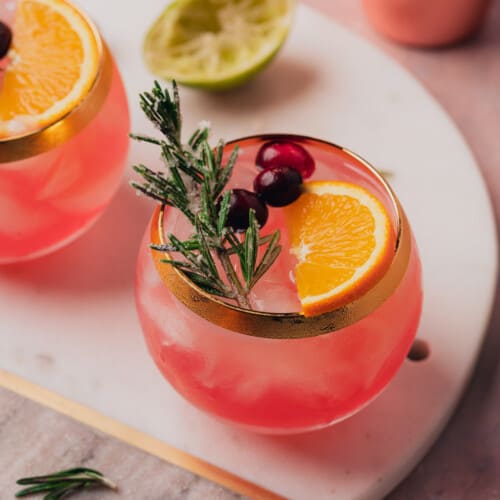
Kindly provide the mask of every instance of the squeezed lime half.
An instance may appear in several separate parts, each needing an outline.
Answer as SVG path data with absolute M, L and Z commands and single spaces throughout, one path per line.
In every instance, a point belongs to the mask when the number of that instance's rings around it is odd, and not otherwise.
M 165 9 L 146 34 L 143 49 L 146 64 L 153 74 L 167 80 L 174 80 L 185 85 L 214 90 L 228 89 L 242 84 L 266 66 L 280 49 L 287 37 L 291 24 L 296 0 L 176 0 Z

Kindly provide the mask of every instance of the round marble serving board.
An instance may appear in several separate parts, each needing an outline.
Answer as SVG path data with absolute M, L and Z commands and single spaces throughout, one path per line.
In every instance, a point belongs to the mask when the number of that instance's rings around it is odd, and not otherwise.
M 320 137 L 349 147 L 393 175 L 390 179 L 411 220 L 421 252 L 424 273 L 425 305 L 418 336 L 430 345 L 431 355 L 423 362 L 406 361 L 387 391 L 359 414 L 322 432 L 286 437 L 261 436 L 233 428 L 204 415 L 182 400 L 159 375 L 145 350 L 133 304 L 133 272 L 138 243 L 152 209 L 147 200 L 137 198 L 126 185 L 131 173 L 125 173 L 124 184 L 104 216 L 83 238 L 52 256 L 20 266 L 0 268 L 0 368 L 17 374 L 288 498 L 351 499 L 380 498 L 405 476 L 428 449 L 450 416 L 470 375 L 489 319 L 497 267 L 495 229 L 489 199 L 475 161 L 457 130 L 441 108 L 408 73 L 376 49 L 310 8 L 300 5 L 289 41 L 274 63 L 246 87 L 221 95 L 181 89 L 186 131 L 203 119 L 211 119 L 215 137 L 231 138 L 261 132 L 292 132 Z M 142 64 L 140 50 L 142 35 L 166 2 L 159 0 L 136 2 L 80 0 L 80 4 L 96 20 L 117 60 L 125 80 L 130 101 L 133 131 L 151 131 L 137 107 L 137 93 L 150 88 L 153 80 Z M 130 163 L 158 164 L 158 155 L 152 146 L 132 144 Z

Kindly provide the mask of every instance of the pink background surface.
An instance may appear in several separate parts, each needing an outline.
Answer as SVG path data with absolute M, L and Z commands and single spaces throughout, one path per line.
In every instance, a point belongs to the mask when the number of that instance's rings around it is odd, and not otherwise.
M 337 21 L 370 41 L 409 70 L 441 104 L 456 123 L 476 158 L 487 183 L 498 223 L 500 216 L 500 1 L 494 1 L 483 29 L 473 38 L 455 47 L 437 50 L 419 50 L 396 45 L 374 32 L 363 13 L 360 2 L 349 0 L 305 0 L 307 4 L 317 8 Z M 486 339 L 472 380 L 457 411 L 439 440 L 416 469 L 390 496 L 391 500 L 434 498 L 455 500 L 500 498 L 500 335 L 500 297 L 497 289 L 492 318 Z M 464 227 L 464 238 L 468 231 Z

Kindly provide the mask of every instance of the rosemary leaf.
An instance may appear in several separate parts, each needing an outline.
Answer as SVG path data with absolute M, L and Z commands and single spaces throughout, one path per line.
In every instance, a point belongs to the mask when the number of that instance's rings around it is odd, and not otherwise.
M 228 182 L 230 178 L 236 162 L 239 150 L 238 146 L 235 146 L 226 165 L 218 171 L 217 180 L 213 191 L 215 199 L 221 194 Z
M 213 221 L 208 221 L 206 216 L 199 218 L 199 222 L 201 230 L 210 238 L 211 247 L 219 247 L 219 242 L 216 243 L 217 233 L 217 229 L 216 225 L 213 225 Z
M 229 293 L 227 289 L 214 286 L 214 283 L 204 276 L 203 275 L 187 271 L 186 274 L 191 281 L 208 293 L 219 296 L 223 297 L 227 297 Z M 233 296 L 230 297 L 233 298 Z
M 210 275 L 210 269 L 207 263 L 202 259 L 198 259 L 196 254 L 188 249 L 184 248 L 183 243 L 171 234 L 169 237 L 171 244 L 175 249 L 175 251 L 180 253 L 188 262 L 201 273 Z
M 249 212 L 249 226 L 246 231 L 244 250 L 244 259 L 242 259 L 242 272 L 248 289 L 254 275 L 258 246 L 257 244 L 258 240 L 258 225 L 255 216 L 255 212 L 252 208 Z
M 161 155 L 165 168 L 156 172 L 144 165 L 137 165 L 133 167 L 143 182 L 131 182 L 132 186 L 138 191 L 165 205 L 175 208 L 185 215 L 194 227 L 194 235 L 183 241 L 172 234 L 166 234 L 167 244 L 151 246 L 153 250 L 169 253 L 169 257 L 164 259 L 165 265 L 172 265 L 207 292 L 232 300 L 242 307 L 250 307 L 248 298 L 251 288 L 273 263 L 280 251 L 279 232 L 271 236 L 260 237 L 258 224 L 253 210 L 249 215 L 249 227 L 244 235 L 237 234 L 235 230 L 227 225 L 230 205 L 231 193 L 227 186 L 235 166 L 238 154 L 238 146 L 234 147 L 227 161 L 223 165 L 224 143 L 221 139 L 214 150 L 208 143 L 209 127 L 200 126 L 192 133 L 186 146 L 181 142 L 181 128 L 182 122 L 177 84 L 173 81 L 171 94 L 156 81 L 151 91 L 140 94 L 140 105 L 147 117 L 164 136 L 160 139 L 139 135 L 131 135 L 137 140 L 161 147 Z M 231 255 L 237 255 L 241 272 L 239 276 L 231 259 Z M 263 248 L 263 257 L 257 266 L 259 248 Z
M 182 242 L 184 249 L 190 251 L 199 250 L 200 244 L 196 238 L 191 240 L 186 240 Z M 151 249 L 162 252 L 172 252 L 177 250 L 171 245 L 165 244 L 156 245 L 152 243 L 150 246 Z
M 249 287 L 253 287 L 258 281 L 267 271 L 270 267 L 275 261 L 279 254 L 281 250 L 281 246 L 279 245 L 280 233 L 277 229 L 272 235 L 269 243 L 260 262 L 255 271 Z
M 258 243 L 259 246 L 261 246 L 271 241 L 274 237 L 274 233 L 272 233 L 259 238 Z
M 193 181 L 197 182 L 198 184 L 202 182 L 206 172 L 203 166 L 197 165 L 196 162 L 190 159 L 190 155 L 186 153 L 182 153 L 178 151 L 173 151 L 172 154 L 177 162 L 177 167 L 182 170 L 193 179 Z
M 222 161 L 224 148 L 224 140 L 220 139 L 217 144 L 216 148 L 215 159 L 217 165 L 222 165 Z
M 16 493 L 16 498 L 19 498 L 39 493 L 47 492 L 48 491 L 52 491 L 56 488 L 63 486 L 67 488 L 68 482 L 58 482 L 47 482 L 42 484 L 38 484 L 24 489 Z
M 244 252 L 244 244 L 241 243 L 236 235 L 230 232 L 226 232 L 228 233 L 225 233 L 225 238 L 227 242 L 228 242 L 230 246 L 227 251 L 228 255 L 232 255 L 236 253 L 240 259 L 241 259 Z
M 194 150 L 196 150 L 196 145 L 197 145 L 201 135 L 201 131 L 200 129 L 196 129 L 192 134 L 189 140 L 188 141 L 188 145 Z
M 129 134 L 130 137 L 140 142 L 144 142 L 153 144 L 161 146 L 165 143 L 162 141 L 153 137 L 142 135 L 133 134 Z
M 93 469 L 79 467 L 61 471 L 48 475 L 23 478 L 18 480 L 17 484 L 30 486 L 17 492 L 15 496 L 18 498 L 40 493 L 48 493 L 44 496 L 44 500 L 53 500 L 58 499 L 84 489 L 92 487 L 105 487 L 116 490 L 117 486 L 112 481 L 105 477 L 100 472 Z
M 202 153 L 204 162 L 206 165 L 208 176 L 208 180 L 213 181 L 217 173 L 217 167 L 216 167 L 214 154 L 208 143 L 204 142 L 202 146 Z
M 231 192 L 227 190 L 223 195 L 220 201 L 218 216 L 217 223 L 217 231 L 219 236 L 223 236 L 224 229 L 226 225 L 229 209 L 229 205 L 231 196 Z
M 174 182 L 172 184 L 178 188 L 183 194 L 187 194 L 188 191 L 182 179 L 176 166 L 172 165 L 170 168 L 170 172 L 172 176 Z
M 202 223 L 200 219 L 201 218 L 197 218 L 195 222 L 195 226 L 197 233 L 199 236 L 199 240 L 201 245 L 200 250 L 201 254 L 203 257 L 213 276 L 217 276 L 218 274 L 217 268 L 212 256 L 210 247 L 209 247 L 206 236 L 201 228 L 202 228 Z
M 176 123 L 176 129 L 178 132 L 179 144 L 180 142 L 180 133 L 182 126 L 182 117 L 180 111 L 180 98 L 177 84 L 173 80 L 172 85 L 174 100 L 173 112 Z M 156 81 L 157 86 L 160 87 L 159 83 Z M 168 96 L 168 92 L 164 93 Z
M 91 484 L 83 482 L 79 483 L 75 483 L 74 485 L 56 490 L 49 494 L 44 497 L 44 500 L 58 500 L 73 493 L 75 493 L 85 488 L 90 486 Z
M 17 484 L 21 485 L 26 484 L 32 484 L 38 482 L 45 482 L 54 478 L 71 478 L 78 474 L 93 474 L 98 476 L 103 477 L 102 473 L 94 469 L 87 468 L 83 467 L 74 468 L 62 470 L 56 473 L 46 475 L 23 478 L 17 481 Z
M 167 205 L 172 205 L 172 202 L 165 196 L 154 191 L 148 186 L 143 186 L 133 181 L 129 184 L 136 190 L 141 192 L 147 196 Z
M 269 252 L 266 261 L 261 262 L 261 268 L 256 271 L 251 283 L 252 288 L 257 283 L 273 264 L 281 252 L 282 248 L 279 244 Z
M 161 259 L 160 261 L 165 264 L 169 264 L 180 269 L 184 271 L 194 272 L 198 272 L 200 270 L 199 269 L 188 262 L 171 259 Z

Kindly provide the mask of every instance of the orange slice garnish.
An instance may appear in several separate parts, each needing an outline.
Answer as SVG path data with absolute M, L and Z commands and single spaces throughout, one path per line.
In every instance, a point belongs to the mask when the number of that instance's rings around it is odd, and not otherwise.
M 370 192 L 354 184 L 330 181 L 304 183 L 304 193 L 292 204 L 284 208 L 292 253 L 298 258 L 295 273 L 297 288 L 303 311 L 306 316 L 321 314 L 350 303 L 367 291 L 381 278 L 389 266 L 394 253 L 394 241 L 389 218 L 384 206 Z
M 9 55 L 9 61 L 0 90 L 0 138 L 17 136 L 33 130 L 38 130 L 56 121 L 67 113 L 83 99 L 96 79 L 99 63 L 99 46 L 91 27 L 78 11 L 64 0 L 19 0 L 16 17 L 13 27 L 13 42 Z

